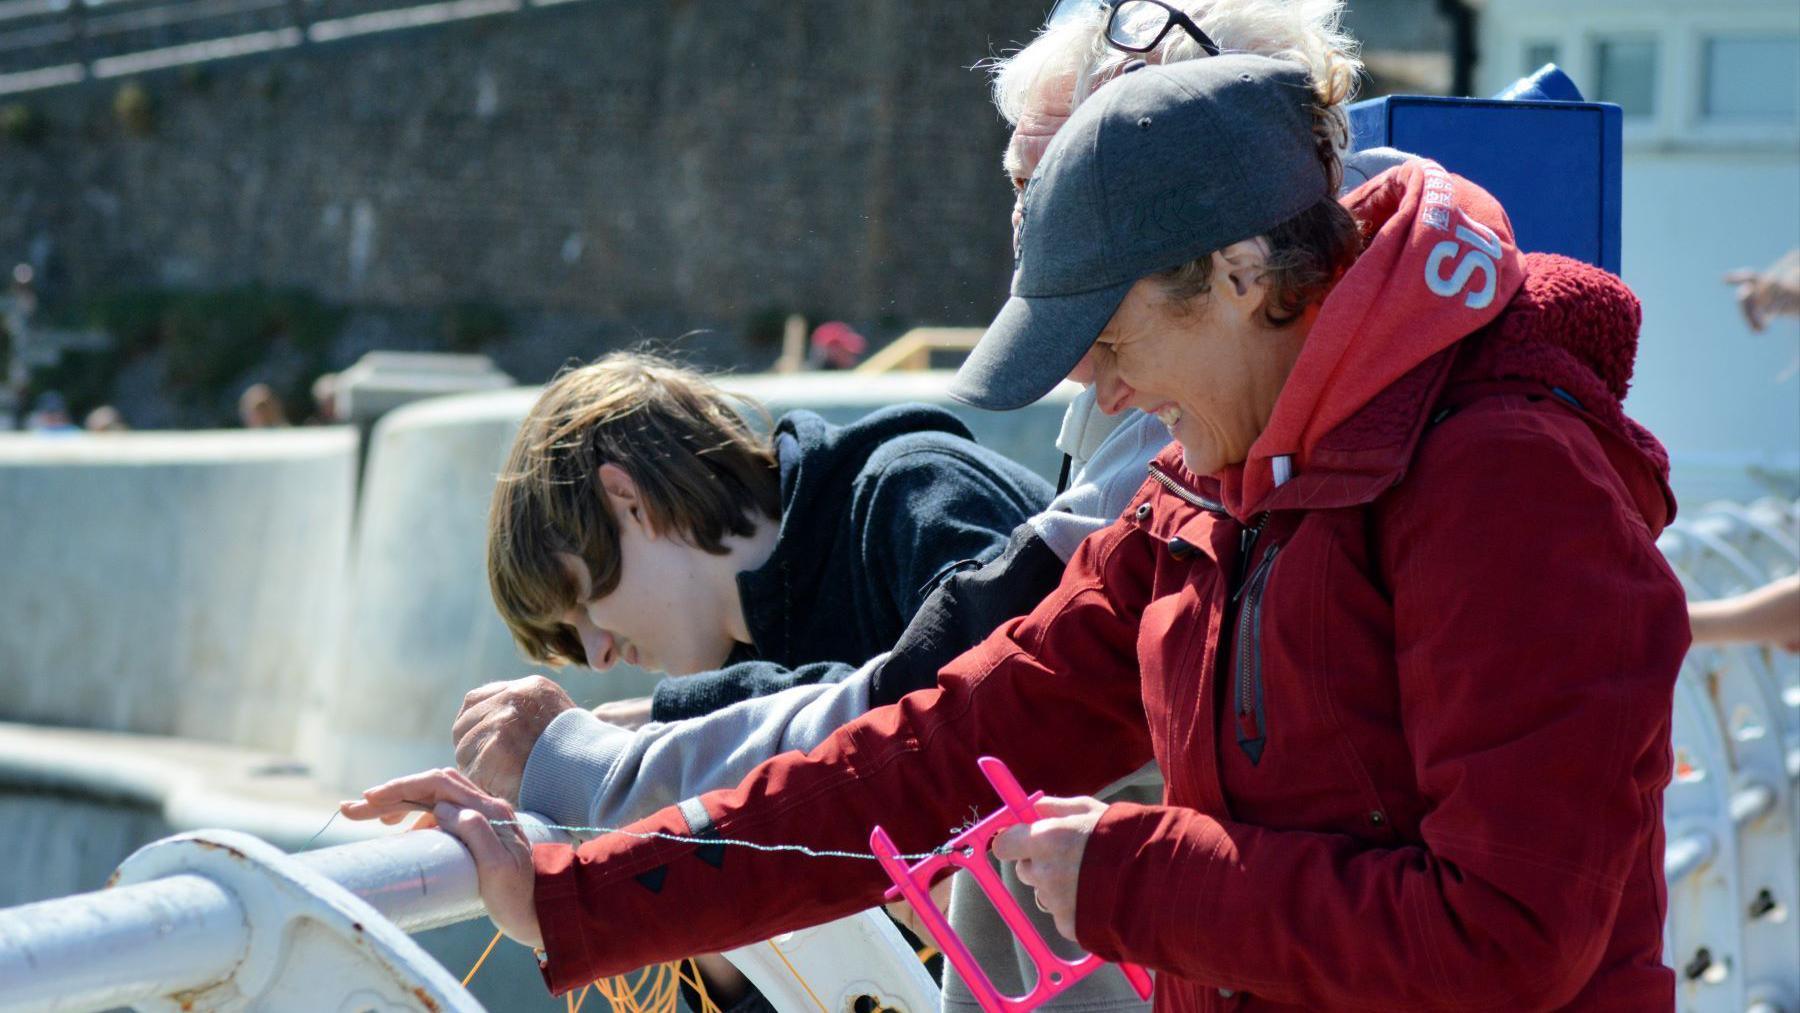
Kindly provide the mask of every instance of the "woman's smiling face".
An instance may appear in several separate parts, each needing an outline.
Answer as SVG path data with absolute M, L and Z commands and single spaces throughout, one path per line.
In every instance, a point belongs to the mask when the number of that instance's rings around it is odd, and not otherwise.
M 1142 278 L 1128 294 L 1096 341 L 1092 354 L 1096 374 L 1118 393 L 1110 400 L 1102 389 L 1102 407 L 1111 412 L 1134 406 L 1161 419 L 1183 449 L 1184 466 L 1195 475 L 1209 475 L 1243 461 L 1266 426 L 1304 337 L 1305 326 L 1272 328 L 1260 318 L 1266 286 L 1261 279 L 1262 246 L 1252 239 L 1213 255 L 1213 278 L 1210 292 L 1185 302 L 1169 297 L 1161 277 Z

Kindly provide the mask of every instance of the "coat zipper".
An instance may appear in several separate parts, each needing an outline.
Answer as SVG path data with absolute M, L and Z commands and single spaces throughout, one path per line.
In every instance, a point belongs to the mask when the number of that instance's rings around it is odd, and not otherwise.
M 1167 490 L 1191 505 L 1216 513 L 1226 513 L 1222 504 L 1192 492 L 1184 487 L 1155 464 L 1150 464 L 1148 468 L 1149 475 Z
M 1273 564 L 1281 546 L 1273 544 L 1239 592 L 1243 596 L 1236 622 L 1236 721 L 1237 743 L 1254 766 L 1259 764 L 1266 742 L 1266 728 L 1262 682 L 1261 627 L 1263 593 Z
M 1231 601 L 1235 603 L 1242 597 L 1249 583 L 1246 577 L 1246 572 L 1249 568 L 1249 561 L 1262 532 L 1269 522 L 1270 513 L 1264 512 L 1253 525 L 1242 528 L 1239 537 L 1239 555 L 1237 559 L 1235 589 L 1231 596 Z
M 1232 637 L 1235 654 L 1235 721 L 1238 744 L 1255 766 L 1259 764 L 1267 740 L 1261 679 L 1261 606 L 1264 587 L 1280 545 L 1272 545 L 1251 574 L 1245 575 L 1257 543 L 1271 516 L 1266 511 L 1240 532 L 1235 588 L 1228 601 L 1239 606 Z M 1189 504 L 1214 513 L 1229 516 L 1222 504 L 1190 491 L 1154 464 L 1148 466 L 1150 476 L 1168 491 Z

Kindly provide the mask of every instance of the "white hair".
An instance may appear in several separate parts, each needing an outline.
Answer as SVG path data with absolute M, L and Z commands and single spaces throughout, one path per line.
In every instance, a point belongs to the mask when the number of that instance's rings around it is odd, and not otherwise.
M 1226 52 L 1245 52 L 1293 61 L 1307 68 L 1322 115 L 1321 127 L 1336 153 L 1348 148 L 1348 124 L 1344 107 L 1354 96 L 1362 69 L 1355 40 L 1341 28 L 1345 0 L 1170 0 Z M 1110 10 L 1098 4 L 1092 11 L 1046 26 L 1029 45 L 988 63 L 994 102 L 1007 123 L 1016 125 L 1030 104 L 1047 88 L 1073 80 L 1072 107 L 1077 106 L 1100 84 L 1116 76 L 1126 63 L 1139 58 L 1151 63 L 1175 63 L 1207 54 L 1180 26 L 1171 27 L 1155 50 L 1141 55 L 1119 51 L 1106 44 L 1105 27 Z

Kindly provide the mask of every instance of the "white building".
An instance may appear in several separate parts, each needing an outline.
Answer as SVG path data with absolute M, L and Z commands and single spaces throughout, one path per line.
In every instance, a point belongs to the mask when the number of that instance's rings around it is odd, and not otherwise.
M 1642 299 L 1645 314 L 1636 383 L 1627 408 L 1666 441 L 1675 460 L 1677 491 L 1691 504 L 1716 496 L 1753 497 L 1772 488 L 1749 477 L 1749 469 L 1776 473 L 1775 487 L 1791 497 L 1800 481 L 1800 328 L 1790 318 L 1754 334 L 1744 322 L 1721 275 L 1738 267 L 1763 268 L 1800 243 L 1800 3 L 1795 0 L 1488 0 L 1480 5 L 1478 94 L 1490 94 L 1548 61 L 1561 65 L 1590 99 L 1618 103 L 1624 110 L 1622 275 Z

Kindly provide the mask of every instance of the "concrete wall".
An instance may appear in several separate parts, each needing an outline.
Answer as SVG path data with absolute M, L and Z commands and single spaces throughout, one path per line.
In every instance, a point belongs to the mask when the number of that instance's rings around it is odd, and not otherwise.
M 372 436 L 351 580 L 345 635 L 338 662 L 322 675 L 315 705 L 304 718 L 300 753 L 324 780 L 353 790 L 395 775 L 451 761 L 449 727 L 465 691 L 486 681 L 518 677 L 536 670 L 521 659 L 491 603 L 485 577 L 486 516 L 493 480 L 519 422 L 539 393 L 535 387 L 438 399 L 403 408 L 380 421 Z M 842 373 L 791 377 L 749 376 L 725 380 L 724 387 L 758 397 L 776 413 L 804 405 L 836 421 L 849 421 L 879 406 L 909 400 L 946 404 L 967 421 L 980 441 L 1054 478 L 1061 459 L 1052 446 L 1070 387 L 1022 413 L 986 413 L 950 404 L 943 394 L 946 373 L 857 378 Z M 623 666 L 604 675 L 571 668 L 558 676 L 578 701 L 588 704 L 646 693 L 653 679 Z
M 44 437 L 0 434 L 0 557 L 7 573 L 0 587 L 0 719 L 178 736 L 285 750 L 293 743 L 295 718 L 334 627 L 351 527 L 356 438 L 349 428 L 284 432 Z

